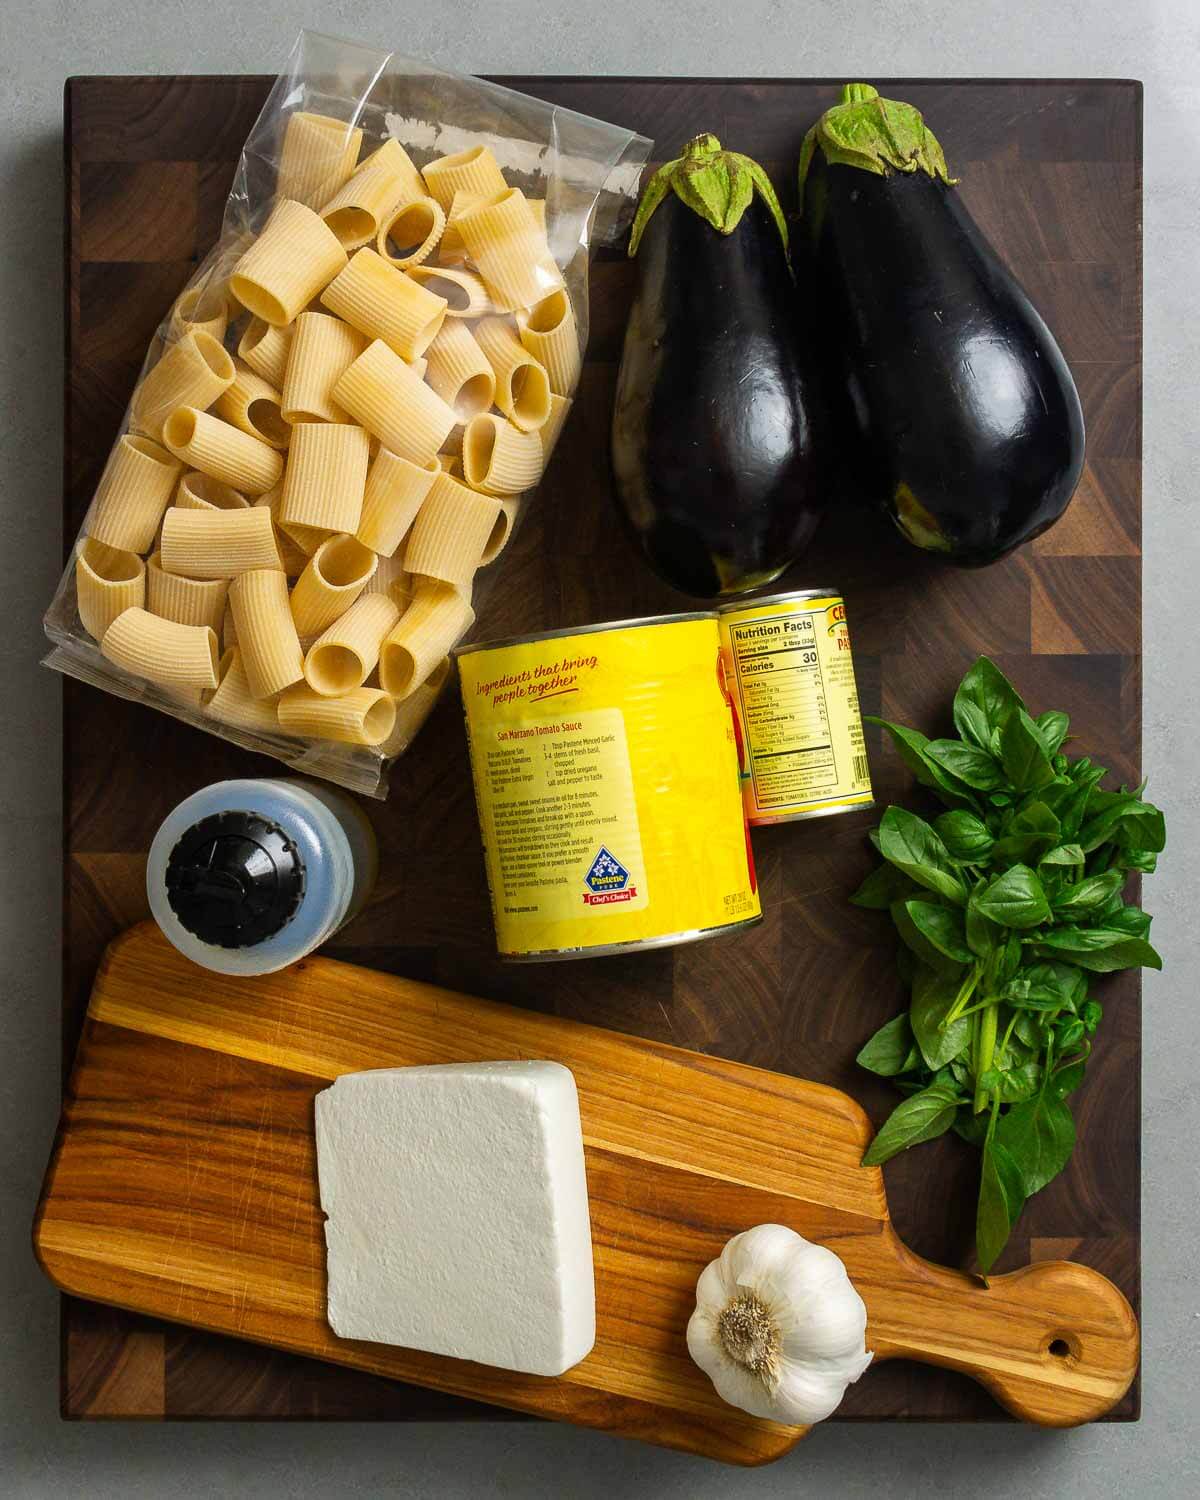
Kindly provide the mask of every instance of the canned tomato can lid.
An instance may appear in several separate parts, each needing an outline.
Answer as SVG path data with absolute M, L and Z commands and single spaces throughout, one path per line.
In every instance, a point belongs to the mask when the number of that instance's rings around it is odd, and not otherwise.
M 771 605 L 806 601 L 819 598 L 834 597 L 839 598 L 843 597 L 839 588 L 829 587 L 779 593 L 729 602 L 718 607 L 718 614 L 726 614 Z
M 509 647 L 583 635 L 716 619 L 716 611 L 696 611 L 668 615 L 639 617 L 515 635 L 494 640 L 472 643 L 456 649 L 453 654 L 456 658 L 482 651 Z

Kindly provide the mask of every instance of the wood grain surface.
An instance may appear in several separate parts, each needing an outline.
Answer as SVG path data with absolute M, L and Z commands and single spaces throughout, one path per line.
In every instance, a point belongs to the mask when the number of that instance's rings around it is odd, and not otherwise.
M 686 1331 L 699 1274 L 732 1235 L 757 1223 L 782 1223 L 836 1251 L 868 1308 L 867 1342 L 879 1365 L 895 1357 L 928 1360 L 974 1376 L 1016 1415 L 1044 1425 L 1071 1426 L 1101 1415 L 1124 1394 L 1137 1366 L 1138 1327 L 1125 1297 L 1098 1272 L 1063 1260 L 1034 1265 L 981 1284 L 909 1254 L 890 1226 L 881 1171 L 859 1166 L 872 1124 L 850 1097 L 826 1086 L 320 958 L 254 980 L 211 976 L 198 998 L 196 969 L 148 921 L 113 941 L 97 977 L 35 1226 L 34 1246 L 45 1271 L 65 1291 L 303 1354 L 734 1463 L 759 1464 L 785 1453 L 807 1430 L 761 1421 L 724 1404 L 687 1354 Z M 313 1136 L 313 1096 L 341 1073 L 375 1068 L 510 1058 L 554 1060 L 571 1069 L 579 1090 L 596 1276 L 597 1344 L 583 1361 L 556 1379 L 509 1373 L 464 1361 L 334 1336 L 325 1320 L 324 1240 Z
M 1141 88 L 1126 82 L 902 82 L 884 89 L 922 107 L 946 149 L 967 204 L 1055 330 L 1080 387 L 1088 429 L 1088 464 L 1077 500 L 1057 527 L 1018 555 L 984 572 L 951 571 L 837 509 L 785 586 L 835 583 L 845 592 L 864 709 L 943 733 L 951 688 L 979 650 L 993 655 L 1036 708 L 1066 708 L 1080 744 L 1124 781 L 1140 778 L 1140 620 Z M 895 1095 L 853 1064 L 861 1042 L 901 1007 L 888 922 L 845 901 L 869 866 L 868 813 L 760 830 L 754 836 L 766 921 L 737 939 L 624 958 L 509 969 L 495 960 L 459 703 L 449 694 L 393 777 L 389 802 L 368 807 L 382 842 L 383 877 L 372 903 L 329 951 L 372 967 L 836 1085 L 881 1121 Z M 236 155 L 268 89 L 268 79 L 79 79 L 67 84 L 68 310 L 66 537 L 76 534 L 154 326 L 216 234 Z M 107 941 L 146 912 L 143 858 L 157 824 L 182 796 L 219 777 L 278 771 L 277 764 L 69 680 L 65 682 L 66 897 L 64 1059 L 73 1053 L 94 972 Z M 428 1418 L 484 1412 L 451 1397 L 67 1299 L 63 1343 L 63 1411 L 70 1416 Z M 592 338 L 576 410 L 527 525 L 479 622 L 479 638 L 688 607 L 642 567 L 614 523 L 606 462 L 609 407 L 632 280 L 622 253 L 610 248 L 592 266 Z M 1138 1305 L 1140 983 L 1133 972 L 1099 982 L 1105 1022 L 1085 1086 L 1073 1099 L 1081 1140 L 1069 1170 L 1032 1201 L 1005 1253 L 1003 1268 L 1068 1255 L 1107 1274 Z M 800 138 L 841 82 L 521 79 L 527 92 L 625 124 L 655 138 L 659 160 L 703 128 L 767 162 L 791 210 Z M 886 1174 L 894 1223 L 913 1250 L 947 1266 L 969 1264 L 978 1155 L 948 1137 L 890 1162 Z M 988 1394 L 957 1374 L 896 1359 L 850 1390 L 838 1418 L 989 1419 L 999 1412 Z M 906 770 L 868 733 L 878 801 L 918 801 Z M 1137 1416 L 1136 1383 L 1113 1415 Z

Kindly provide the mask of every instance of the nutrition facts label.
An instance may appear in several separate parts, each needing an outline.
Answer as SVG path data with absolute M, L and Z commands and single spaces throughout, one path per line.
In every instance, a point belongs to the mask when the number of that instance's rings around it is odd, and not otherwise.
M 743 756 L 749 782 L 747 799 L 751 816 L 787 815 L 808 809 L 870 801 L 870 784 L 844 610 L 841 600 L 825 599 L 767 606 L 756 614 L 751 608 L 724 621 L 738 711 L 744 737 Z

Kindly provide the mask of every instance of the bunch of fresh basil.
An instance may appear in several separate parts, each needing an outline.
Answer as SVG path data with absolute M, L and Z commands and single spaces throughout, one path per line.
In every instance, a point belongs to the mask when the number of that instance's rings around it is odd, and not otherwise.
M 1051 710 L 1033 718 L 1012 685 L 990 660 L 981 657 L 964 677 L 953 700 L 953 719 L 960 738 L 931 740 L 914 730 L 879 719 L 907 766 L 948 809 L 930 823 L 901 807 L 889 807 L 871 839 L 884 861 L 851 898 L 859 906 L 889 911 L 903 943 L 897 959 L 911 990 L 911 1006 L 876 1032 L 857 1057 L 862 1066 L 894 1081 L 905 1097 L 875 1136 L 863 1164 L 881 1164 L 905 1148 L 954 1130 L 983 1153 L 976 1227 L 977 1261 L 986 1275 L 1003 1248 L 1026 1201 L 1063 1170 L 1075 1144 L 1075 1125 L 1066 1099 L 1081 1081 L 1103 1008 L 1089 996 L 1089 975 L 1137 966 L 1162 967 L 1148 937 L 1150 918 L 1121 894 L 1130 872 L 1152 872 L 1165 841 L 1164 816 L 1136 790 L 1102 791 L 1105 768 L 1061 752 L 1069 727 L 1067 715 Z

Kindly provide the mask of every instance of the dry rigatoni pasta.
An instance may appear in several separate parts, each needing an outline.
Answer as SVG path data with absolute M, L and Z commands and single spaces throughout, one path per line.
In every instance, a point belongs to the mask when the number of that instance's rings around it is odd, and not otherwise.
M 522 431 L 535 431 L 549 418 L 551 390 L 546 370 L 525 348 L 512 321 L 504 317 L 493 316 L 482 319 L 473 329 L 476 340 L 491 364 L 496 376 L 496 404 Z
M 181 476 L 172 502 L 175 506 L 188 509 L 246 509 L 250 502 L 241 493 L 200 471 L 190 471 Z
M 279 732 L 278 717 L 274 699 L 258 699 L 252 694 L 240 649 L 234 645 L 226 647 L 218 665 L 219 685 L 212 694 L 205 697 L 203 711 L 206 717 L 249 732 Z
M 335 740 L 344 743 L 373 746 L 386 739 L 394 726 L 395 706 L 391 697 L 381 689 L 360 687 L 337 697 L 327 697 L 315 692 L 305 683 L 283 691 L 278 702 L 279 725 L 287 732 L 306 738 Z
M 367 341 L 363 335 L 340 319 L 321 312 L 304 312 L 297 318 L 282 387 L 282 408 L 284 419 L 292 424 L 318 421 L 346 424 L 350 417 L 331 397 L 332 388 L 351 363 L 363 352 Z
M 429 194 L 446 210 L 450 209 L 456 192 L 483 197 L 503 192 L 508 187 L 503 174 L 490 148 L 481 144 L 463 151 L 439 158 L 429 163 L 422 172 Z
M 425 196 L 401 203 L 389 212 L 381 224 L 376 237 L 376 247 L 380 255 L 397 267 L 410 269 L 428 259 L 437 247 L 446 223 L 445 213 L 436 200 Z
M 279 391 L 247 366 L 241 365 L 236 368 L 235 380 L 218 398 L 213 408 L 214 414 L 248 434 L 275 448 L 282 449 L 289 445 L 291 430 L 290 423 L 282 415 L 282 398 Z
M 181 465 L 159 444 L 145 437 L 126 434 L 119 438 L 111 453 L 85 523 L 85 534 L 117 550 L 144 553 L 150 548 L 181 471 Z
M 410 265 L 405 274 L 447 303 L 446 316 L 450 318 L 477 318 L 494 311 L 487 289 L 481 278 L 469 270 L 439 265 Z
M 268 699 L 303 678 L 303 653 L 289 606 L 287 580 L 281 571 L 262 570 L 240 574 L 230 585 L 229 596 L 239 648 L 252 696 L 258 699 Z
M 386 757 L 397 755 L 406 750 L 418 731 L 430 715 L 449 673 L 451 663 L 448 656 L 435 667 L 426 680 L 402 699 L 395 699 L 396 717 L 392 732 L 379 746 L 380 753 Z
M 337 238 L 316 213 L 299 202 L 284 199 L 277 203 L 259 237 L 236 263 L 229 285 L 236 298 L 254 315 L 277 327 L 289 324 L 346 265 L 346 254 Z
M 313 690 L 327 696 L 340 694 L 362 686 L 376 667 L 382 642 L 399 620 L 400 608 L 389 595 L 376 593 L 363 595 L 310 645 L 305 658 L 305 679 Z
M 405 566 L 408 571 L 461 587 L 468 586 L 483 556 L 493 529 L 501 513 L 500 501 L 469 489 L 443 472 L 435 477 L 427 498 L 419 510 L 405 549 Z
M 550 409 L 547 421 L 538 430 L 538 436 L 542 444 L 545 457 L 547 462 L 570 412 L 573 400 L 553 393 L 550 398 Z
M 492 366 L 467 325 L 459 321 L 447 321 L 428 348 L 426 380 L 431 387 L 464 421 L 491 408 L 496 395 L 496 381 Z
M 523 345 L 547 370 L 551 392 L 565 397 L 573 391 L 580 375 L 581 357 L 577 326 L 570 297 L 565 288 L 560 288 L 527 311 L 518 315 L 519 336 Z
M 382 645 L 379 664 L 380 683 L 384 690 L 397 699 L 405 699 L 424 682 L 473 624 L 474 613 L 469 601 L 451 585 L 433 582 L 420 582 L 412 601 Z
M 275 529 L 275 539 L 283 570 L 289 578 L 296 578 L 307 564 L 309 553 L 279 525 L 278 512 L 282 494 L 282 482 L 255 501 L 255 507 L 267 509 L 271 513 Z
M 498 310 L 507 311 L 533 306 L 563 284 L 563 277 L 548 248 L 545 233 L 520 189 L 509 189 L 471 204 L 455 220 L 468 256 L 481 275 Z
M 367 432 L 360 426 L 342 423 L 298 423 L 294 427 L 279 513 L 282 524 L 353 533 L 359 524 L 369 459 Z
M 298 635 L 305 638 L 317 636 L 349 609 L 367 587 L 376 571 L 379 560 L 374 552 L 351 535 L 336 535 L 328 538 L 317 548 L 299 577 L 291 593 L 290 606 Z
M 347 252 L 374 241 L 391 210 L 401 201 L 422 196 L 425 190 L 419 173 L 398 141 L 391 138 L 359 165 L 351 177 L 321 208 L 321 216 Z
M 362 130 L 338 119 L 310 112 L 298 111 L 289 115 L 280 156 L 276 191 L 278 197 L 297 201 L 312 209 L 318 209 L 335 194 L 355 170 L 362 141 Z
M 510 541 L 517 521 L 525 504 L 525 496 L 508 496 L 500 499 L 500 512 L 496 518 L 480 559 L 480 567 L 493 563 Z
M 360 522 L 356 534 L 359 541 L 377 553 L 387 557 L 392 556 L 407 534 L 439 471 L 436 459 L 421 467 L 381 446 L 369 469 Z
M 452 200 L 446 210 L 446 221 L 438 247 L 438 259 L 443 267 L 460 267 L 467 262 L 467 250 L 456 222 L 468 208 L 481 201 L 484 195 L 461 190 L 456 191 Z
M 423 353 L 440 328 L 446 312 L 446 303 L 391 265 L 372 249 L 364 248 L 355 253 L 346 267 L 325 289 L 321 301 L 334 313 L 372 339 L 381 339 L 403 359 L 413 359 Z
M 181 624 L 206 625 L 219 635 L 222 628 L 228 594 L 228 578 L 198 579 L 166 572 L 161 564 L 161 554 L 157 551 L 147 560 L 146 569 L 147 584 L 145 604 L 151 613 Z
M 273 520 L 269 509 L 257 507 L 235 510 L 195 509 L 173 507 L 164 514 L 160 544 L 160 563 L 165 572 L 195 579 L 229 579 L 243 572 L 264 569 L 284 571 L 276 541 Z
M 465 429 L 462 448 L 463 472 L 468 484 L 474 489 L 495 495 L 519 494 L 535 486 L 541 478 L 545 460 L 540 434 L 524 432 L 505 419 L 490 413 L 483 413 L 470 420 Z
M 252 317 L 239 342 L 237 352 L 242 361 L 276 389 L 281 389 L 284 382 L 295 329 L 293 325 L 277 327 L 258 317 Z
M 412 577 L 405 569 L 401 552 L 389 556 L 379 555 L 376 569 L 363 592 L 388 594 L 403 610 L 411 598 L 415 587 Z
M 173 454 L 190 468 L 198 469 L 239 492 L 257 496 L 271 489 L 283 474 L 283 459 L 277 450 L 208 412 L 185 406 L 174 410 L 163 427 L 163 441 Z
M 333 398 L 394 453 L 422 466 L 432 459 L 456 423 L 456 415 L 387 344 L 377 339 L 354 361 L 334 387 Z
M 207 626 L 178 624 L 139 607 L 127 608 L 110 624 L 103 637 L 100 648 L 105 657 L 129 673 L 169 688 L 184 689 L 216 688 L 217 684 L 218 642 L 214 631 Z
M 76 559 L 75 574 L 78 613 L 84 628 L 95 640 L 101 641 L 109 625 L 126 609 L 143 606 L 145 602 L 146 582 L 145 566 L 141 558 L 130 551 L 114 548 L 89 537 L 83 540 Z
M 169 346 L 135 389 L 131 402 L 131 426 L 136 431 L 160 440 L 165 423 L 177 408 L 183 405 L 206 411 L 233 381 L 236 373 L 234 362 L 217 338 L 202 330 L 186 332 Z
M 174 341 L 190 332 L 204 332 L 219 342 L 223 339 L 229 321 L 230 309 L 223 282 L 211 277 L 206 283 L 186 289 L 175 302 L 170 318 L 168 339 Z

